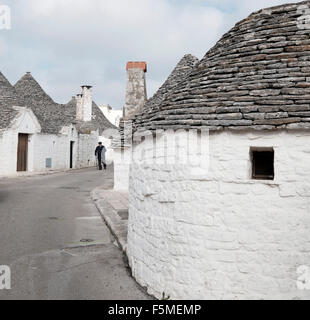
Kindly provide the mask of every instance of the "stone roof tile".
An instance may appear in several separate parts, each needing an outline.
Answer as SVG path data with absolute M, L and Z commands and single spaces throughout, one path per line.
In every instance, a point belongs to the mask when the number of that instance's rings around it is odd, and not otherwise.
M 187 128 L 203 127 L 216 130 L 226 128 L 243 129 L 254 128 L 258 130 L 273 130 L 279 128 L 308 128 L 310 100 L 310 30 L 300 25 L 304 13 L 300 8 L 300 4 L 310 8 L 310 1 L 305 1 L 300 3 L 290 4 L 264 9 L 254 13 L 238 23 L 227 33 L 216 44 L 192 70 L 183 81 L 173 88 L 163 100 L 151 108 L 151 115 L 145 113 L 138 116 L 135 123 L 138 129 L 148 129 L 180 127 Z
M 42 130 L 45 133 L 58 134 L 63 126 L 71 125 L 71 123 L 78 124 L 76 117 L 76 101 L 74 98 L 66 104 L 61 104 L 55 103 L 49 95 L 48 96 L 39 84 L 32 76 L 28 71 L 15 85 L 14 87 L 17 93 L 24 103 L 24 105 L 31 108 L 41 124 Z M 114 127 L 106 118 L 96 104 L 93 102 L 93 120 L 87 123 L 81 123 L 77 126 L 84 132 L 95 131 L 99 128 L 100 134 L 105 129 Z
M 0 129 L 8 128 L 10 124 L 13 119 L 14 119 L 18 112 L 11 107 L 15 106 L 19 106 L 21 103 L 14 88 L 4 76 L 0 71 Z
M 152 97 L 148 99 L 141 111 L 130 119 L 123 119 L 120 121 L 119 136 L 113 140 L 112 145 L 115 149 L 125 145 L 126 135 L 124 129 L 125 121 L 132 121 L 132 126 L 137 126 L 142 123 L 143 123 L 147 118 L 149 122 L 159 109 L 158 109 L 163 100 L 167 97 L 168 93 L 187 77 L 187 76 L 199 60 L 191 54 L 186 54 L 179 62 L 173 70 L 167 79 L 164 83 Z M 131 135 L 131 133 L 128 134 Z

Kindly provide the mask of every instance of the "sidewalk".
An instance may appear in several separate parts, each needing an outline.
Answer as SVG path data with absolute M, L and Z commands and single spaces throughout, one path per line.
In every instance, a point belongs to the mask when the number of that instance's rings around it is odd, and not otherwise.
M 65 169 L 53 170 L 53 169 L 45 171 L 37 171 L 31 172 L 27 171 L 23 172 L 17 172 L 13 174 L 7 175 L 0 175 L 0 180 L 10 179 L 23 178 L 27 178 L 39 176 L 51 175 L 59 173 L 63 173 L 72 172 L 85 169 L 93 168 L 95 167 L 85 167 L 83 168 Z
M 128 192 L 120 192 L 111 190 L 107 190 L 102 187 L 98 187 L 91 192 L 91 196 L 102 217 L 105 221 L 110 230 L 115 237 L 121 249 L 126 253 L 127 239 L 128 217 Z

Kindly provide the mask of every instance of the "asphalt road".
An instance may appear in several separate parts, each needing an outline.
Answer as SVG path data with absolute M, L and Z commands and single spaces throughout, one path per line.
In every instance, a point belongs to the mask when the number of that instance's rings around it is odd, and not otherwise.
M 11 290 L 0 290 L 0 299 L 150 299 L 131 277 L 123 256 L 110 232 L 102 220 L 90 197 L 90 191 L 103 183 L 107 189 L 113 186 L 112 170 L 108 168 L 107 172 L 99 172 L 95 169 L 87 169 L 49 175 L 17 178 L 0 180 L 0 265 L 8 265 L 11 269 Z

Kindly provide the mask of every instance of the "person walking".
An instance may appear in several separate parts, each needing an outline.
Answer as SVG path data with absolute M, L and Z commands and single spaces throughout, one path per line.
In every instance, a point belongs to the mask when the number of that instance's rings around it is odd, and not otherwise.
M 104 167 L 104 170 L 106 170 L 105 156 L 106 150 L 105 146 L 102 145 L 102 142 L 99 142 L 98 145 L 95 150 L 95 156 L 97 157 L 97 161 L 99 170 L 102 170 L 102 163 Z

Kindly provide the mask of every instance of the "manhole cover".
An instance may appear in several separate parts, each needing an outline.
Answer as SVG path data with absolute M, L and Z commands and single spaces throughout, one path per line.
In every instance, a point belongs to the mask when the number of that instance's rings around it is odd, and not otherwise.
M 80 188 L 78 187 L 71 187 L 67 186 L 69 187 L 61 187 L 58 189 L 72 190 L 76 190 Z
M 81 239 L 80 242 L 94 242 L 94 240 L 92 239 Z

